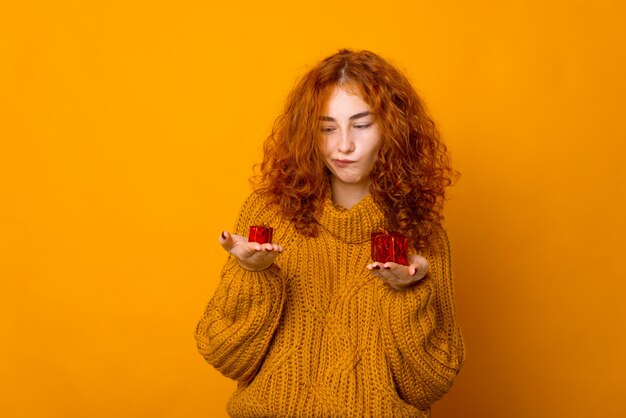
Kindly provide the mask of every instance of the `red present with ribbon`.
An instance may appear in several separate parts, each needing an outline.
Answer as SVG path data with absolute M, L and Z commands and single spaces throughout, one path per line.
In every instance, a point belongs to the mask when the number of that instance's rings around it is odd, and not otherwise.
M 389 262 L 393 262 L 404 265 L 408 265 L 408 239 L 403 235 L 398 232 L 392 232 L 388 233 L 384 232 L 377 232 L 371 234 L 371 256 L 373 260 L 382 263 Z
M 249 242 L 256 242 L 261 244 L 268 243 L 272 243 L 273 228 L 266 226 L 251 226 L 249 234 L 249 239 L 248 237 Z

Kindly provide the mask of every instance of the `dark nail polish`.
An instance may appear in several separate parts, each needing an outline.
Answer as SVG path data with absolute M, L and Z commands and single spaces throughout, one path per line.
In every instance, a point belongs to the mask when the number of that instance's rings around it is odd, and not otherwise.
M 222 239 L 226 239 L 225 231 L 221 233 L 221 237 Z

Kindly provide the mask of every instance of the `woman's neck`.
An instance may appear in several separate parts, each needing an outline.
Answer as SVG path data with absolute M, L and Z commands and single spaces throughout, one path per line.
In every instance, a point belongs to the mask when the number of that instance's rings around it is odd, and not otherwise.
M 333 203 L 344 208 L 349 209 L 351 208 L 365 197 L 369 195 L 369 181 L 365 184 L 350 184 L 341 182 L 332 177 L 330 182 L 331 186 Z

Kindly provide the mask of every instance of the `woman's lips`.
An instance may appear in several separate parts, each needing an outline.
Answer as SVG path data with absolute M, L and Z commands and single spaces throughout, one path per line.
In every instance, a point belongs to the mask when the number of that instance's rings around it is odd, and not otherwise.
M 356 161 L 351 160 L 335 159 L 333 161 L 336 166 L 341 167 L 346 167 L 355 162 Z

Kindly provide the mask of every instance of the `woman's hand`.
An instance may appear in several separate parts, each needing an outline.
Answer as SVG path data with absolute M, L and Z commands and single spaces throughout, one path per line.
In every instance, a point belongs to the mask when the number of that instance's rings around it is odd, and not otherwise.
M 429 269 L 429 262 L 425 257 L 418 255 L 414 255 L 410 257 L 410 264 L 407 266 L 391 262 L 382 263 L 380 262 L 375 262 L 367 265 L 366 268 L 370 270 L 373 275 L 396 290 L 403 290 L 410 287 L 425 277 Z
M 283 247 L 277 244 L 270 243 L 260 244 L 256 242 L 249 242 L 247 237 L 236 235 L 232 235 L 225 230 L 219 238 L 219 242 L 225 250 L 236 257 L 241 267 L 251 271 L 261 271 L 269 268 L 278 255 L 283 251 Z

